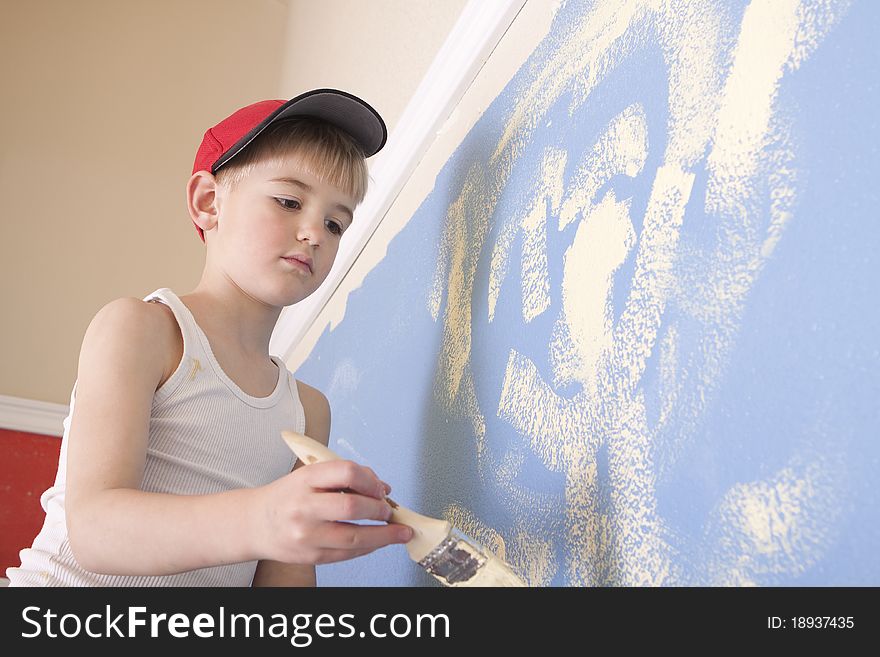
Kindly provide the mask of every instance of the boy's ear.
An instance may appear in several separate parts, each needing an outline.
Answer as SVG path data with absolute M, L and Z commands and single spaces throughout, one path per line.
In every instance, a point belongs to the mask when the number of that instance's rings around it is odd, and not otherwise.
M 218 222 L 219 210 L 217 200 L 217 183 L 215 178 L 210 172 L 202 170 L 194 173 L 189 180 L 187 186 L 187 206 L 193 222 L 197 225 L 206 233 L 216 227 Z

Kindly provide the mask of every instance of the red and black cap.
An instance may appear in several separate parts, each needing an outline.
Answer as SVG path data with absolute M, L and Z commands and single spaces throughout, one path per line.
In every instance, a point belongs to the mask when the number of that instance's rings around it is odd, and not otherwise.
M 376 110 L 363 100 L 349 93 L 334 89 L 316 89 L 304 93 L 288 101 L 278 100 L 259 101 L 238 110 L 213 127 L 207 130 L 196 155 L 193 171 L 206 170 L 213 174 L 242 150 L 270 125 L 278 121 L 298 115 L 314 116 L 334 124 L 349 133 L 364 150 L 365 157 L 369 157 L 381 150 L 387 139 L 387 130 L 383 120 Z

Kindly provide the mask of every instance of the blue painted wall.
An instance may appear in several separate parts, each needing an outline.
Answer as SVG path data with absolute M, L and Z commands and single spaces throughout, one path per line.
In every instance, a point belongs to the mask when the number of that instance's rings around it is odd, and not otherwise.
M 608 9 L 608 3 L 568 2 L 561 7 L 548 34 L 447 160 L 429 194 L 360 288 L 349 296 L 343 323 L 324 333 L 296 376 L 326 392 L 333 410 L 332 449 L 374 468 L 395 489 L 392 498 L 425 514 L 444 515 L 500 553 L 534 585 L 879 585 L 880 315 L 878 308 L 878 94 L 876 35 L 880 26 L 880 5 L 874 3 L 692 2 L 688 15 L 652 8 Z M 326 585 L 433 585 L 398 545 L 350 562 L 319 567 L 319 583 Z

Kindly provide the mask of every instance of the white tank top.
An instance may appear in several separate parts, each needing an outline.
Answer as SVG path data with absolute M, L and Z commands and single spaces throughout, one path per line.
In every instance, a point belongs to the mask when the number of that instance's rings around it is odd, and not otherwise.
M 208 339 L 182 301 L 169 288 L 160 288 L 143 300 L 157 299 L 170 307 L 180 326 L 185 349 L 179 366 L 154 394 L 151 410 L 148 447 L 141 489 L 146 491 L 188 495 L 199 495 L 264 485 L 291 471 L 296 460 L 280 436 L 283 429 L 304 433 L 305 417 L 294 378 L 280 358 L 269 356 L 278 368 L 279 377 L 274 391 L 267 397 L 259 398 L 248 395 L 227 376 L 214 357 Z M 69 413 L 63 423 L 64 429 L 55 483 L 41 495 L 41 504 L 46 513 L 44 524 L 31 547 L 20 551 L 21 566 L 7 569 L 10 586 L 251 586 L 257 561 L 237 563 L 160 576 L 109 576 L 86 571 L 76 562 L 69 545 L 64 511 L 66 459 L 70 425 L 74 410 L 76 387 L 74 382 Z

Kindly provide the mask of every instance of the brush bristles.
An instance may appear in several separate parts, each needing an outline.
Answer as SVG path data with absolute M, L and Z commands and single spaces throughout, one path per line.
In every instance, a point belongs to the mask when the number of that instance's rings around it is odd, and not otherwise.
M 489 586 L 522 587 L 527 585 L 501 559 L 485 552 L 468 541 L 452 534 L 440 544 L 419 563 L 432 575 L 446 586 L 461 586 L 470 587 Z

